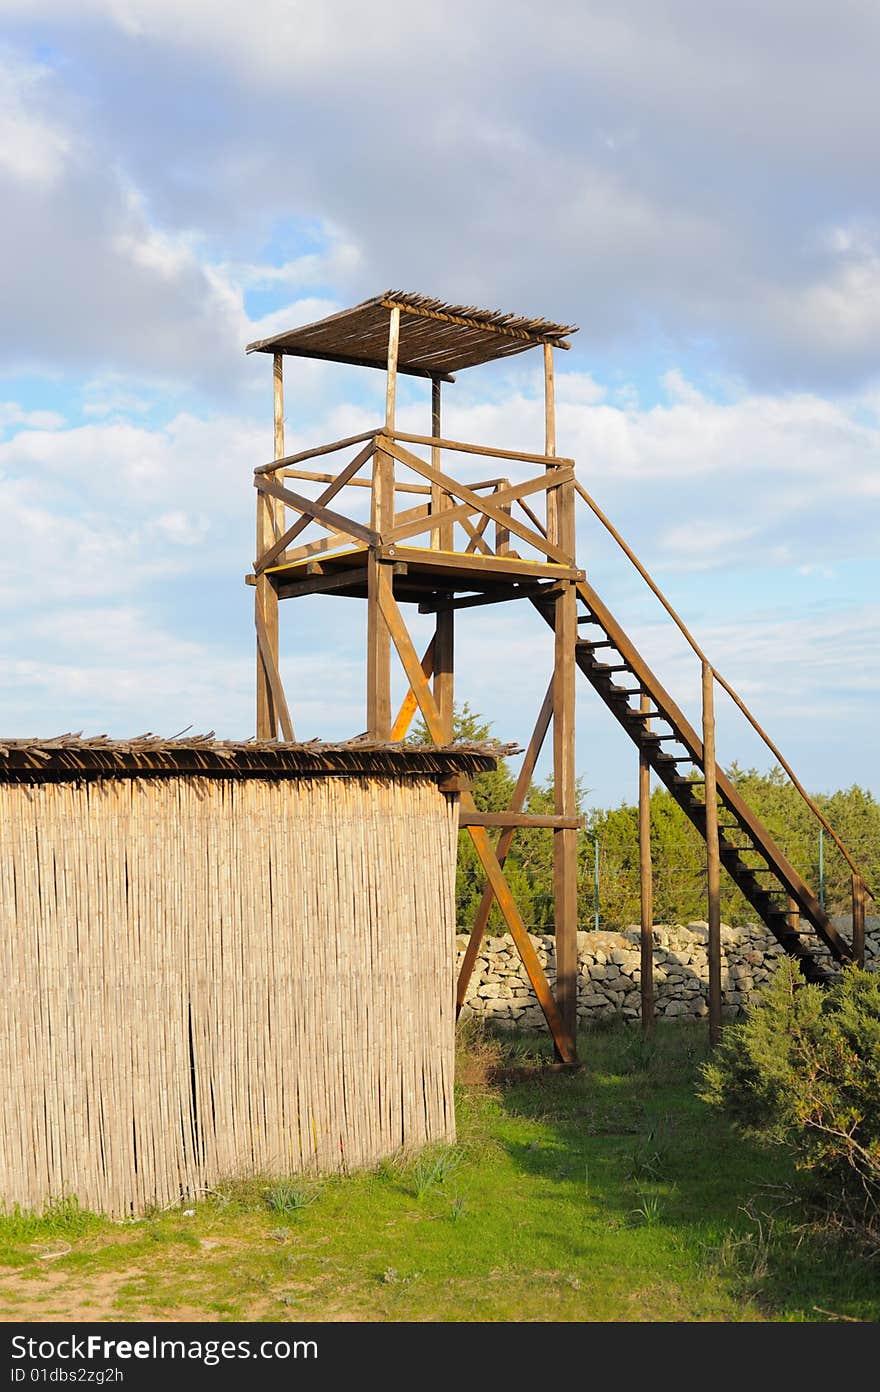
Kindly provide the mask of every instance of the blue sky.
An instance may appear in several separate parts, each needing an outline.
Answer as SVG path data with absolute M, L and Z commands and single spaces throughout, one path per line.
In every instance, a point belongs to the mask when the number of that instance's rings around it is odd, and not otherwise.
M 880 17 L 874 4 L 776 0 L 772 6 L 559 0 L 552 18 L 523 0 L 415 4 L 215 0 L 0 0 L 0 420 L 2 728 L 8 735 L 196 729 L 243 737 L 254 730 L 252 597 L 242 584 L 253 550 L 252 468 L 272 453 L 269 361 L 243 355 L 246 341 L 353 303 L 390 285 L 582 325 L 559 365 L 559 450 L 576 458 L 579 478 L 634 545 L 723 673 L 735 683 L 813 790 L 860 783 L 880 795 L 876 710 L 880 499 L 880 189 L 874 176 Z M 299 736 L 337 738 L 364 728 L 361 607 L 325 596 L 282 607 L 283 667 Z M 459 621 L 459 692 L 506 739 L 527 740 L 551 655 L 540 621 L 512 605 L 508 616 L 476 610 Z M 541 364 L 528 355 L 463 375 L 447 393 L 446 429 L 460 438 L 528 449 L 542 443 Z M 659 610 L 587 516 L 578 539 L 592 581 L 687 709 L 696 713 L 699 673 Z M 288 447 L 343 436 L 379 421 L 382 375 L 301 362 L 287 370 Z M 633 750 L 588 689 L 579 694 L 578 769 L 594 803 L 634 796 Z M 722 703 L 718 732 L 721 760 L 767 766 L 761 748 Z M 427 391 L 418 382 L 401 389 L 402 419 L 426 427 Z

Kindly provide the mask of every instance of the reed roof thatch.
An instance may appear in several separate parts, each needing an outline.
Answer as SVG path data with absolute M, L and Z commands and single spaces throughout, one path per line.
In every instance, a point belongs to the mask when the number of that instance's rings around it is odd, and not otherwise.
M 389 312 L 394 307 L 401 309 L 398 361 L 399 373 L 450 380 L 450 375 L 465 368 L 515 354 L 542 343 L 568 349 L 567 336 L 577 331 L 576 326 L 445 302 L 412 292 L 390 290 L 329 317 L 249 344 L 246 351 L 284 354 L 382 368 L 387 365 Z
M 362 738 L 340 743 L 218 740 L 212 733 L 168 739 L 148 733 L 128 740 L 68 733 L 51 739 L 0 739 L 0 782 L 37 782 L 112 776 L 190 775 L 277 778 L 323 775 L 384 775 L 397 777 L 463 775 L 470 776 L 495 767 L 498 757 L 515 751 L 515 746 L 493 742 L 456 744 L 442 747 L 401 743 L 379 743 Z

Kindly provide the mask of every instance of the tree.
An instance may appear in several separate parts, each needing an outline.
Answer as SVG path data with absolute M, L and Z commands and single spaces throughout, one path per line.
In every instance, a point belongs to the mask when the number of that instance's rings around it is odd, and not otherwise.
M 812 1173 L 821 1183 L 824 1203 L 843 1223 L 868 1239 L 874 1256 L 880 1234 L 880 976 L 849 966 L 827 991 L 801 982 L 794 962 L 784 961 L 758 1004 L 744 1022 L 727 1028 L 711 1060 L 703 1068 L 703 1100 L 725 1111 L 739 1127 L 767 1145 L 784 1145 L 793 1155 L 798 1168 Z

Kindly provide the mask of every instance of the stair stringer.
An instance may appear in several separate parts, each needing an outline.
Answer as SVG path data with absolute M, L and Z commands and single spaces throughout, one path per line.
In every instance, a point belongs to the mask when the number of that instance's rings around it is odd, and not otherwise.
M 766 861 L 779 884 L 838 962 L 853 961 L 852 949 L 835 928 L 813 892 L 771 837 L 770 833 L 720 768 L 716 769 L 717 788 L 722 803 L 751 843 L 747 850 L 758 852 Z M 646 729 L 644 720 L 628 703 L 628 698 L 611 686 L 600 664 L 585 656 L 586 647 L 575 654 L 577 665 L 593 686 L 701 835 L 705 838 L 705 807 L 692 794 L 690 780 L 676 778 L 674 762 L 661 751 L 661 735 Z M 589 582 L 577 582 L 578 596 L 618 652 L 642 689 L 649 695 L 655 708 L 651 718 L 667 722 L 677 741 L 686 749 L 689 760 L 699 767 L 703 766 L 703 742 Z M 722 864 L 788 954 L 797 960 L 804 975 L 811 979 L 823 979 L 826 973 L 788 921 L 786 912 L 773 904 L 771 896 L 758 882 L 753 870 L 741 860 L 734 845 L 721 836 L 719 846 Z M 552 627 L 552 611 L 538 599 L 531 602 Z

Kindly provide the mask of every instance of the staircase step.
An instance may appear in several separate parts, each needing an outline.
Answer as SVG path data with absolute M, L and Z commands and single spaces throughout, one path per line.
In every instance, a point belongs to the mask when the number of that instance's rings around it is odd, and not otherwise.
M 618 672 L 631 672 L 631 669 L 627 663 L 613 664 L 602 664 L 594 662 L 591 666 L 591 675 L 603 677 Z M 581 645 L 576 644 L 576 649 Z

